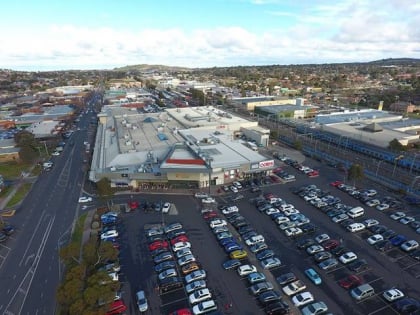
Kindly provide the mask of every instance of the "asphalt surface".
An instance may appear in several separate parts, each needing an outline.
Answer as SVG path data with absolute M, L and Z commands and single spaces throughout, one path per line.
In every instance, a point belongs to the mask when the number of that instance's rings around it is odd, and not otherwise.
M 7 242 L 0 244 L 0 314 L 54 314 L 56 307 L 56 290 L 59 284 L 63 270 L 59 262 L 58 249 L 69 240 L 74 219 L 78 216 L 78 202 L 85 176 L 82 161 L 83 143 L 88 137 L 89 115 L 84 115 L 79 124 L 81 130 L 75 132 L 71 138 L 74 142 L 74 146 L 67 144 L 61 155 L 51 158 L 55 165 L 50 171 L 42 173 L 34 184 L 32 189 L 17 210 L 15 216 L 7 220 L 16 226 L 16 231 Z
M 368 232 L 351 233 L 344 230 L 339 224 L 333 223 L 328 216 L 305 202 L 298 196 L 291 193 L 291 187 L 314 183 L 320 188 L 330 190 L 333 195 L 341 198 L 344 203 L 356 206 L 361 202 L 328 184 L 335 180 L 345 179 L 343 174 L 334 169 L 313 160 L 305 160 L 305 164 L 319 169 L 322 175 L 316 178 L 309 178 L 288 166 L 285 168 L 297 176 L 297 181 L 285 184 L 276 184 L 263 187 L 263 192 L 273 192 L 294 205 L 320 228 L 313 236 L 320 233 L 327 233 L 333 238 L 342 240 L 344 245 L 356 253 L 358 257 L 368 260 L 369 269 L 357 273 L 366 283 L 370 283 L 375 289 L 376 295 L 364 301 L 356 303 L 347 291 L 337 284 L 337 280 L 354 273 L 341 263 L 337 269 L 326 272 L 319 269 L 309 255 L 296 247 L 296 241 L 286 237 L 269 217 L 259 212 L 250 202 L 257 196 L 246 190 L 241 192 L 246 197 L 237 203 L 243 216 L 264 236 L 269 247 L 274 250 L 282 262 L 282 266 L 271 271 L 264 271 L 277 290 L 282 291 L 275 281 L 275 277 L 290 270 L 304 281 L 309 291 L 313 293 L 316 299 L 324 301 L 333 314 L 398 314 L 382 297 L 380 293 L 395 286 L 411 297 L 420 298 L 418 282 L 420 275 L 420 264 L 397 248 L 381 253 L 366 243 L 366 238 L 372 234 Z M 234 314 L 262 314 L 263 312 L 253 296 L 248 293 L 246 280 L 240 278 L 234 270 L 226 271 L 220 265 L 228 258 L 200 214 L 201 205 L 199 201 L 191 196 L 161 195 L 135 195 L 130 197 L 141 200 L 156 201 L 162 200 L 172 202 L 176 210 L 168 214 L 138 212 L 123 214 L 123 228 L 121 260 L 124 284 L 125 300 L 131 311 L 135 312 L 134 292 L 140 289 L 145 290 L 151 306 L 148 314 L 166 314 L 177 309 L 188 306 L 185 293 L 182 289 L 176 292 L 160 295 L 156 290 L 157 276 L 153 270 L 153 264 L 144 234 L 144 229 L 153 225 L 175 222 L 182 223 L 192 244 L 192 251 L 208 274 L 208 285 L 217 301 L 220 310 Z M 366 211 L 365 215 L 356 220 L 361 221 L 367 218 L 375 218 L 392 229 L 412 239 L 418 240 L 418 236 L 413 229 L 389 218 L 389 213 L 384 213 L 363 205 Z M 323 282 L 320 286 L 315 286 L 302 272 L 312 266 L 321 275 Z M 247 262 L 255 264 L 260 272 L 263 269 L 251 253 Z M 216 197 L 219 204 L 229 200 L 231 194 Z M 114 203 L 125 203 L 129 196 L 118 196 Z M 407 207 L 406 212 L 419 218 L 418 212 L 413 208 Z M 226 311 L 224 306 L 231 301 L 234 306 Z M 292 306 L 290 299 L 285 297 L 286 301 Z M 298 314 L 297 310 L 292 308 L 292 313 Z M 384 190 L 382 196 L 390 194 Z M 230 230 L 234 232 L 234 228 L 230 226 Z

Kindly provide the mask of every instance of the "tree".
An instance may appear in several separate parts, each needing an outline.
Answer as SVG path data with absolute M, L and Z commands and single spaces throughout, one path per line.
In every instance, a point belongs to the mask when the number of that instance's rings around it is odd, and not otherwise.
M 301 151 L 303 146 L 301 141 L 297 140 L 296 140 L 293 145 L 295 149 L 300 151 L 300 149 Z
M 99 195 L 104 198 L 105 197 L 111 197 L 113 194 L 113 190 L 111 186 L 110 185 L 110 181 L 108 178 L 104 177 L 96 183 L 98 192 Z
M 79 258 L 80 254 L 80 245 L 75 242 L 71 242 L 66 246 L 61 248 L 59 253 L 60 257 L 64 262 L 66 265 L 70 263 L 70 265 L 75 263 L 80 264 Z
M 347 176 L 348 178 L 348 180 L 353 181 L 354 184 L 355 182 L 363 179 L 364 177 L 364 173 L 363 168 L 364 167 L 359 164 L 352 164 L 348 170 Z
M 393 139 L 389 144 L 388 147 L 391 151 L 398 152 L 405 151 L 406 149 L 406 147 L 401 144 L 397 139 Z

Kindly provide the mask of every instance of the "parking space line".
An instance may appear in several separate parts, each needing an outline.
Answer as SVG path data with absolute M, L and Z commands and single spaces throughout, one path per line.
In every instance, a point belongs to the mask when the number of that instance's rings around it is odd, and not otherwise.
M 378 314 L 376 313 L 381 312 L 386 309 L 390 309 L 394 312 L 396 313 L 394 314 L 399 314 L 396 310 L 389 305 L 385 305 L 385 306 L 376 310 L 375 311 L 368 314 L 369 315 Z
M 378 277 L 380 278 L 377 278 L 373 280 L 368 282 L 370 284 L 383 279 L 383 277 Z
M 420 262 L 414 262 L 414 263 L 403 268 L 401 269 L 405 270 L 417 265 L 420 264 Z
M 11 248 L 9 248 L 9 247 L 2 244 L 0 244 L 0 246 L 6 248 L 7 250 L 11 250 Z
M 170 303 L 162 304 L 161 303 L 161 307 L 165 307 L 169 305 L 183 301 L 187 299 L 186 297 L 181 299 L 171 301 Z M 171 291 L 170 293 L 174 292 L 175 291 Z

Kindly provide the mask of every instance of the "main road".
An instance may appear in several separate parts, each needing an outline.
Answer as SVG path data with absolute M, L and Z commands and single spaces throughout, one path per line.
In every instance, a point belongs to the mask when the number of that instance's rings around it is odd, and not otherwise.
M 17 230 L 8 242 L 0 244 L 0 314 L 54 314 L 56 307 L 56 290 L 60 283 L 62 272 L 59 257 L 59 248 L 70 239 L 73 224 L 78 212 L 78 201 L 85 178 L 83 163 L 84 141 L 88 140 L 88 131 L 91 114 L 84 114 L 79 123 L 80 130 L 76 131 L 71 138 L 74 145 L 67 144 L 60 156 L 54 157 L 54 165 L 51 171 L 42 173 L 33 185 L 31 190 L 17 210 L 16 215 L 9 221 L 15 225 Z

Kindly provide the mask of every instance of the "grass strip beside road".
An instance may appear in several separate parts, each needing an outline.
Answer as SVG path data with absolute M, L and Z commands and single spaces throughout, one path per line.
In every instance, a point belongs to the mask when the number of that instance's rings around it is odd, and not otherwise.
M 82 246 L 81 242 L 82 240 L 84 228 L 85 221 L 86 221 L 87 214 L 86 212 L 80 216 L 77 221 L 75 227 L 72 237 L 72 242 L 79 244 L 79 246 Z
M 3 177 L 5 179 L 12 179 L 19 178 L 21 175 L 22 171 L 26 172 L 30 169 L 31 165 L 29 164 L 14 162 L 8 162 L 4 163 L 0 163 L 0 173 Z
M 10 208 L 16 205 L 24 199 L 27 194 L 30 190 L 32 186 L 32 184 L 30 183 L 24 183 L 16 192 L 9 201 L 6 206 L 6 208 Z

